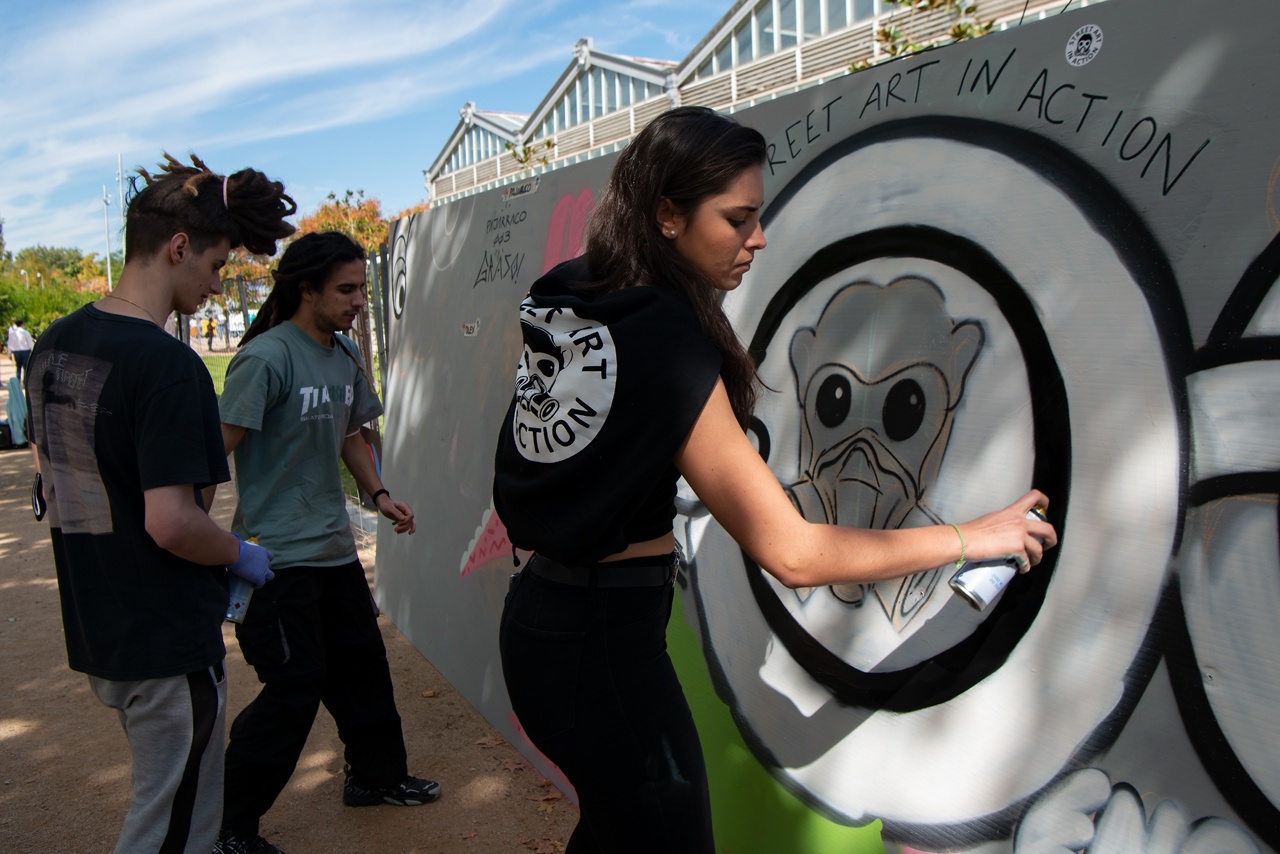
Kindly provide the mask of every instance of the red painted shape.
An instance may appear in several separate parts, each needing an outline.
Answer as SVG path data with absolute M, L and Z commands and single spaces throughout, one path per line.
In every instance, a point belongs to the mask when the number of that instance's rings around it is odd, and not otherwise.
M 515 745 L 518 750 L 527 757 L 536 762 L 544 763 L 552 773 L 547 776 L 557 788 L 577 806 L 579 802 L 576 791 L 561 770 L 539 750 L 534 745 L 527 735 L 514 712 L 509 712 L 507 716 L 519 739 L 519 743 Z
M 583 249 L 583 237 L 589 216 L 594 206 L 594 197 L 590 188 L 585 188 L 575 197 L 571 194 L 566 194 L 557 202 L 550 219 L 543 270 L 543 274 L 563 262 L 579 256 Z
M 505 526 L 495 511 L 491 511 L 483 529 L 475 539 L 475 543 L 461 571 L 461 577 L 465 577 L 476 568 L 498 558 L 511 555 L 512 547 Z

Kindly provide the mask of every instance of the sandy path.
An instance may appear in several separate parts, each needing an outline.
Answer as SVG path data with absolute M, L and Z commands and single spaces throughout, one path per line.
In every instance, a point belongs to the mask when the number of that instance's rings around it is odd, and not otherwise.
M 129 749 L 114 712 L 101 705 L 89 690 L 85 676 L 67 669 L 56 580 L 47 526 L 34 520 L 28 505 L 34 469 L 29 450 L 0 451 L 0 852 L 110 852 L 130 799 Z M 387 647 L 412 773 L 441 781 L 445 794 L 434 804 L 415 808 L 379 807 L 354 809 L 341 806 L 342 748 L 332 719 L 322 707 L 291 782 L 263 821 L 262 834 L 291 854 L 429 854 L 463 852 L 561 851 L 578 813 L 526 763 L 411 645 L 384 616 L 379 621 Z M 229 682 L 229 720 L 253 698 L 260 683 L 242 659 L 232 631 L 225 629 Z M 233 504 L 226 489 L 215 503 L 213 516 L 227 527 Z M 0 364 L 0 383 L 14 374 L 7 355 Z M 361 551 L 362 561 L 373 570 L 372 548 Z M 430 536 L 428 525 L 420 525 L 417 537 Z

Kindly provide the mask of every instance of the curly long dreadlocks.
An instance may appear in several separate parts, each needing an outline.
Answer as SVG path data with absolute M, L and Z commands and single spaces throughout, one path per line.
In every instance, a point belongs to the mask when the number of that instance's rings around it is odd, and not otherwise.
M 298 311 L 304 291 L 320 293 L 336 268 L 342 264 L 366 259 L 365 250 L 345 235 L 338 232 L 307 233 L 289 244 L 272 275 L 274 280 L 273 288 L 239 343 L 241 348 L 254 338 L 289 319 Z M 339 347 L 357 364 L 368 385 L 370 380 L 362 364 L 344 345 L 339 343 Z

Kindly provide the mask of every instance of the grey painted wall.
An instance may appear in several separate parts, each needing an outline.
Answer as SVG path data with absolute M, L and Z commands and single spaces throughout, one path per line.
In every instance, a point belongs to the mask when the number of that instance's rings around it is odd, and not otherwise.
M 880 818 L 885 843 L 921 850 L 1280 850 L 1280 533 L 1276 530 L 1280 464 L 1280 243 L 1275 191 L 1280 175 L 1279 77 L 1273 70 L 1280 6 L 1260 0 L 1220 4 L 1116 0 L 1007 32 L 897 61 L 737 114 L 770 140 L 764 223 L 769 245 L 725 306 L 769 385 L 751 432 L 810 520 L 897 527 L 973 518 L 1037 486 L 1049 493 L 1062 547 L 981 614 L 951 596 L 946 567 L 893 584 L 788 592 L 760 573 L 692 499 L 676 525 L 689 562 L 682 577 L 682 612 L 700 639 L 689 663 L 673 627 L 672 646 L 687 687 L 709 678 L 721 710 L 695 711 L 707 745 L 728 708 L 753 762 L 815 816 L 791 850 L 834 850 L 822 834 Z M 510 399 L 520 340 L 515 307 L 538 274 L 578 250 L 583 222 L 613 160 L 605 158 L 545 175 L 523 195 L 483 194 L 399 223 L 394 230 L 391 342 L 384 480 L 425 521 L 415 538 L 379 537 L 377 598 L 399 628 L 516 745 L 534 755 L 510 714 L 498 661 L 496 628 L 512 563 L 499 522 L 489 513 L 493 447 Z M 721 848 L 777 851 L 777 814 L 718 771 L 709 747 Z

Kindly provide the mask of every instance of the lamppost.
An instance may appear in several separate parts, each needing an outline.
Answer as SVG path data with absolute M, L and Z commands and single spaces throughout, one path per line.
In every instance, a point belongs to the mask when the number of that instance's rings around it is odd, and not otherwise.
M 38 285 L 41 289 L 43 285 L 43 276 L 42 272 L 37 271 Z
M 109 221 L 108 208 L 110 204 L 109 197 L 106 191 L 105 185 L 103 185 L 104 221 L 104 230 L 106 241 L 106 274 L 108 289 L 108 293 L 113 289 L 111 267 L 111 258 L 109 228 Z
M 24 279 L 24 288 L 29 288 L 29 280 L 27 271 L 25 269 L 21 269 L 20 272 Z

